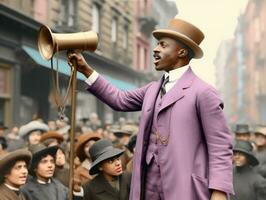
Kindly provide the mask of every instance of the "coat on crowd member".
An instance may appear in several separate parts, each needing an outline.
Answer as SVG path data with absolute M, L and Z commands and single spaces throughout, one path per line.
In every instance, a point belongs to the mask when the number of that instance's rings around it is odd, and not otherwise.
M 255 129 L 255 142 L 257 146 L 257 150 L 255 154 L 260 163 L 256 168 L 257 171 L 265 178 L 266 178 L 266 126 L 260 126 Z
M 233 158 L 234 162 L 233 183 L 235 191 L 235 196 L 231 195 L 231 200 L 264 200 L 266 195 L 266 180 L 259 174 L 254 170 L 254 166 L 258 166 L 259 162 L 253 154 L 252 150 L 253 150 L 251 143 L 247 141 L 237 140 L 233 150 L 234 154 Z
M 30 169 L 30 174 L 31 176 L 26 184 L 22 187 L 22 191 L 25 196 L 27 200 L 67 200 L 68 189 L 59 181 L 54 178 L 55 164 L 55 156 L 58 149 L 58 146 L 47 147 L 42 144 L 38 144 L 36 145 L 32 145 L 30 149 L 33 155 L 32 162 Z
M 113 147 L 111 141 L 105 139 L 101 139 L 92 145 L 89 151 L 93 162 L 90 169 L 89 173 L 92 175 L 98 174 L 94 179 L 87 183 L 83 186 L 84 194 L 84 200 L 129 200 L 130 184 L 130 178 L 131 180 L 130 174 L 123 172 L 120 156 L 123 154 L 124 150 L 119 149 Z
M 236 124 L 235 130 L 234 131 L 235 135 L 235 139 L 238 140 L 242 140 L 249 141 L 251 136 L 251 131 L 250 133 L 249 125 L 247 124 Z
M 126 148 L 130 151 L 132 155 L 134 155 L 135 147 L 136 145 L 137 135 L 135 134 L 131 136 L 127 145 L 126 144 Z M 126 170 L 129 172 L 132 172 L 133 168 L 133 156 L 132 156 L 128 162 L 126 166 Z
M 81 182 L 81 184 L 83 184 L 92 179 L 94 177 L 89 174 L 89 170 L 92 162 L 91 159 L 89 152 L 90 147 L 97 141 L 100 139 L 101 139 L 101 135 L 97 133 L 93 132 L 89 132 L 91 133 L 87 133 L 80 135 L 76 144 L 76 155 L 81 163 L 81 165 L 76 168 L 74 174 L 75 174 L 75 178 L 80 180 Z
M 32 156 L 31 152 L 28 152 L 30 151 L 24 149 L 20 149 L 6 154 L 0 157 L 0 199 L 3 200 L 26 200 L 24 196 L 20 191 L 20 187 L 25 184 L 27 179 L 28 173 L 28 169 Z
M 67 187 L 68 187 L 69 183 L 69 167 L 67 162 L 66 161 L 66 151 L 65 147 L 63 143 L 64 141 L 64 137 L 60 134 L 55 131 L 49 131 L 43 134 L 42 135 L 40 141 L 42 143 L 46 146 L 48 147 L 53 146 L 57 146 L 59 147 L 56 153 L 56 158 L 55 163 L 56 167 L 55 169 L 54 178 L 58 179 L 61 183 Z
M 43 133 L 48 131 L 49 127 L 45 123 L 35 120 L 37 121 L 32 121 L 27 124 L 20 127 L 19 132 L 20 137 L 24 139 L 28 144 L 28 146 L 41 143 L 40 142 L 41 136 Z

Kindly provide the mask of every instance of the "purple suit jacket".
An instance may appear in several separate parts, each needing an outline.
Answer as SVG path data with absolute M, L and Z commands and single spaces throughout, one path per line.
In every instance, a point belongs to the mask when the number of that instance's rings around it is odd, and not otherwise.
M 229 193 L 233 193 L 232 178 L 232 137 L 228 128 L 223 112 L 223 103 L 219 97 L 215 89 L 197 77 L 190 68 L 189 68 L 177 82 L 171 90 L 175 90 L 167 93 L 157 116 L 158 131 L 162 133 L 170 134 L 168 145 L 159 147 L 159 153 L 158 157 L 161 168 L 161 174 L 165 199 L 170 200 L 206 200 L 210 198 L 211 188 Z M 96 81 L 88 90 L 104 102 L 114 109 L 120 111 L 137 111 L 141 110 L 140 130 L 138 134 L 134 162 L 131 186 L 130 200 L 140 200 L 141 188 L 141 179 L 152 121 L 155 101 L 160 89 L 162 79 L 156 82 L 152 82 L 144 87 L 129 91 L 120 91 L 106 81 L 100 76 Z

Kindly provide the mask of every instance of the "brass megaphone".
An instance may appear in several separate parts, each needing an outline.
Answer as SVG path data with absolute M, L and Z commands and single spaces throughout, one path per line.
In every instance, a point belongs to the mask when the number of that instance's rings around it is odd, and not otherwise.
M 73 33 L 68 33 L 64 34 L 58 33 L 52 33 L 51 29 L 47 26 L 42 26 L 39 31 L 38 38 L 38 45 L 39 51 L 44 59 L 49 60 L 50 60 L 55 52 L 62 50 L 75 50 L 73 49 L 82 50 L 95 51 L 97 47 L 98 43 L 98 36 L 96 32 L 92 31 Z

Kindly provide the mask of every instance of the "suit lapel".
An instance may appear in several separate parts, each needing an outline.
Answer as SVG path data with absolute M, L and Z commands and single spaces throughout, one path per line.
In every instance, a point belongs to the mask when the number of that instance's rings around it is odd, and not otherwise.
M 163 99 L 161 108 L 159 109 L 159 113 L 163 110 L 181 99 L 185 96 L 185 89 L 189 88 L 191 85 L 195 76 L 190 67 L 181 77 L 173 87 L 173 88 L 169 91 L 162 97 L 165 99 Z

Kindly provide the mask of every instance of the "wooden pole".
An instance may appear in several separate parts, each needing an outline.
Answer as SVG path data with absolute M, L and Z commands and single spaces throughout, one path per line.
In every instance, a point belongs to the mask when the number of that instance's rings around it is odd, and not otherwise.
M 73 64 L 73 72 L 71 93 L 71 120 L 70 139 L 70 155 L 69 157 L 70 161 L 69 180 L 69 187 L 68 200 L 73 200 L 73 188 L 74 170 L 74 147 L 75 131 L 76 113 L 76 95 L 77 77 L 77 64 L 75 59 L 74 58 L 72 62 Z

